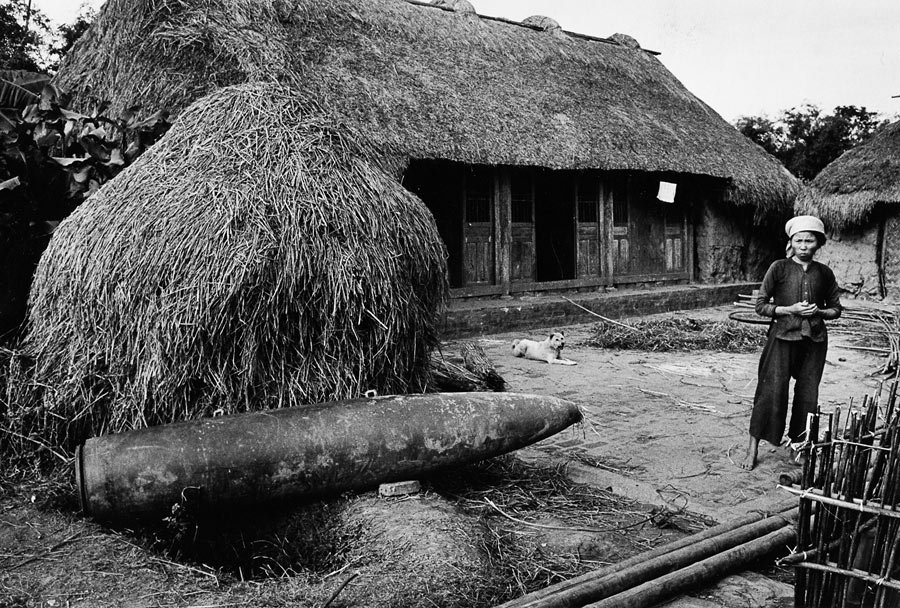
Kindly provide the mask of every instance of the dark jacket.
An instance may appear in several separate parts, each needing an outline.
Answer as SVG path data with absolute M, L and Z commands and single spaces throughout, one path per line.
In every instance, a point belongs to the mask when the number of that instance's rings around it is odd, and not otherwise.
M 775 317 L 775 306 L 789 306 L 802 301 L 814 303 L 820 308 L 836 309 L 839 317 L 842 309 L 839 297 L 839 289 L 832 270 L 828 266 L 811 260 L 805 272 L 800 264 L 789 258 L 775 261 L 769 268 L 763 280 L 755 303 L 756 313 L 773 318 L 773 324 L 770 336 L 785 340 L 799 340 L 806 337 L 816 341 L 826 340 L 827 334 L 823 319 L 818 316 L 806 318 L 795 315 Z

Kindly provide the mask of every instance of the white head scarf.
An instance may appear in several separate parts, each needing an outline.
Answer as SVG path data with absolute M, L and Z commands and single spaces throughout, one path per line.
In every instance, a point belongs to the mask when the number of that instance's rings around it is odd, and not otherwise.
M 786 257 L 791 257 L 793 253 L 791 242 L 793 235 L 799 232 L 809 231 L 822 236 L 818 241 L 820 246 L 825 243 L 826 237 L 823 223 L 819 218 L 809 215 L 802 215 L 789 219 L 785 226 L 785 231 L 789 239 L 785 251 Z
M 825 230 L 823 222 L 817 217 L 809 215 L 802 215 L 789 219 L 785 226 L 786 233 L 789 238 L 793 237 L 796 233 L 807 231 L 820 234 L 824 241 L 825 237 Z

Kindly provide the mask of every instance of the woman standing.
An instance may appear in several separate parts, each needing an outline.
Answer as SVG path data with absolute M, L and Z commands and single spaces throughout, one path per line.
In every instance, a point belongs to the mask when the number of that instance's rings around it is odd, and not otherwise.
M 759 361 L 758 380 L 749 429 L 750 438 L 746 456 L 740 466 L 750 471 L 757 463 L 759 441 L 763 439 L 775 445 L 781 445 L 786 423 L 790 378 L 796 379 L 788 433 L 789 442 L 794 443 L 804 440 L 807 413 L 815 412 L 818 404 L 818 390 L 824 367 L 827 349 L 827 333 L 824 321 L 839 318 L 842 309 L 839 298 L 839 290 L 833 272 L 825 265 L 813 260 L 815 253 L 826 241 L 823 222 L 812 216 L 797 216 L 788 221 L 785 228 L 789 239 L 787 258 L 774 262 L 767 271 L 756 299 L 755 307 L 758 314 L 772 318 L 765 347 Z

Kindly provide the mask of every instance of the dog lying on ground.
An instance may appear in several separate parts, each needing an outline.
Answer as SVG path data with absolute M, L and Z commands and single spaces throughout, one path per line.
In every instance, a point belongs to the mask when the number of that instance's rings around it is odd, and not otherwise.
M 577 365 L 575 361 L 569 360 L 561 357 L 561 351 L 565 344 L 564 334 L 560 332 L 553 332 L 547 338 L 542 341 L 536 341 L 527 339 L 515 340 L 512 345 L 512 348 L 514 356 L 540 361 L 544 361 L 550 364 Z

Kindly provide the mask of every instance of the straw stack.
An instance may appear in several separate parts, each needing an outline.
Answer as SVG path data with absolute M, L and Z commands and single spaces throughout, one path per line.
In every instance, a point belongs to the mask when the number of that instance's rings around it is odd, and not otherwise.
M 428 209 L 378 165 L 379 155 L 352 132 L 288 88 L 260 82 L 223 89 L 200 100 L 185 111 L 164 138 L 60 225 L 37 271 L 33 287 L 27 352 L 34 360 L 34 381 L 43 388 L 41 404 L 22 404 L 8 413 L 16 432 L 68 450 L 88 436 L 199 417 L 355 397 L 370 389 L 382 394 L 418 391 L 428 383 L 438 318 L 447 294 L 445 250 Z

